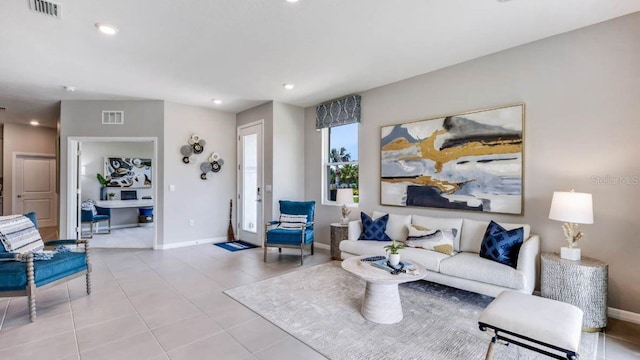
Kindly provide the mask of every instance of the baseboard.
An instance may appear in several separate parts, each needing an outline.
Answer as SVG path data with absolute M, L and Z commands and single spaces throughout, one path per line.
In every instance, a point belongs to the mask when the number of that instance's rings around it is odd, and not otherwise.
M 608 316 L 612 318 L 633 323 L 638 324 L 640 324 L 640 314 L 632 312 L 609 307 L 608 310 Z
M 318 243 L 314 242 L 314 247 L 317 248 L 326 250 L 330 250 L 330 245 L 321 243 Z
M 223 237 L 208 238 L 195 240 L 175 243 L 163 244 L 157 246 L 157 249 L 164 250 L 192 246 L 201 244 L 225 242 L 227 241 L 227 236 Z

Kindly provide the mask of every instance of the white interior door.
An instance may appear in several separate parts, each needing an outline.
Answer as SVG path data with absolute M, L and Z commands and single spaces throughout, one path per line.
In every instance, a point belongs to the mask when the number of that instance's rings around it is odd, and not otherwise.
M 57 226 L 57 199 L 55 191 L 56 187 L 56 163 L 55 159 L 47 156 L 29 155 L 16 155 L 15 167 L 13 183 L 15 184 L 15 197 L 13 200 L 13 214 L 20 214 L 35 212 L 37 215 L 39 227 Z
M 262 199 L 263 191 L 262 162 L 263 164 L 262 143 L 262 122 L 248 126 L 238 128 L 238 202 L 238 239 L 260 246 L 262 245 L 263 231 L 263 204 Z

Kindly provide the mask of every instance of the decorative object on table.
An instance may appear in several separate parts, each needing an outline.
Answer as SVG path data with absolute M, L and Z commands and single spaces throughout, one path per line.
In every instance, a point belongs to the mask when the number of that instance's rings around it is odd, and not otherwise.
M 497 213 L 522 214 L 523 204 L 522 189 L 524 104 L 482 110 L 389 126 L 381 127 L 381 205 L 426 207 L 467 210 Z
M 351 212 L 347 205 L 353 204 L 353 188 L 341 188 L 337 190 L 336 203 L 341 206 L 341 222 L 343 225 L 347 225 L 349 221 L 348 217 Z
M 227 232 L 227 240 L 231 242 L 236 240 L 234 230 L 232 224 L 232 207 L 233 201 L 234 200 L 230 199 L 230 203 L 229 222 Z
M 209 156 L 208 161 L 200 164 L 201 173 L 200 177 L 203 181 L 207 179 L 207 173 L 210 172 L 216 173 L 220 171 L 224 162 L 224 161 L 219 154 L 214 152 Z
M 188 164 L 196 159 L 191 154 L 199 154 L 203 152 L 206 144 L 206 141 L 197 134 L 193 134 L 188 141 L 188 145 L 183 145 L 180 149 L 181 154 L 184 155 L 182 159 L 183 163 Z
M 108 193 L 109 200 L 113 200 L 116 194 L 112 192 Z
M 388 245 L 384 246 L 384 248 L 389 254 L 389 263 L 393 266 L 397 266 L 400 262 L 400 255 L 398 251 L 404 248 L 404 244 L 400 242 L 396 242 L 395 238 L 390 245 Z
M 593 214 L 592 195 L 588 193 L 576 193 L 572 188 L 570 192 L 554 192 L 549 214 L 549 219 L 565 222 L 562 227 L 569 247 L 561 247 L 561 258 L 576 261 L 581 259 L 581 249 L 576 247 L 578 241 L 583 237 L 583 233 L 577 229 L 580 224 L 594 224 Z
M 330 248 L 331 260 L 341 260 L 341 252 L 339 247 L 340 241 L 348 239 L 348 225 L 344 225 L 340 223 L 330 223 L 330 237 L 331 243 Z
M 152 160 L 148 158 L 107 157 L 105 157 L 104 168 L 105 177 L 109 179 L 108 187 L 150 188 L 152 185 L 152 170 L 151 168 Z
M 102 174 L 97 173 L 96 176 L 101 186 L 100 191 L 100 200 L 107 200 L 108 194 L 107 187 L 108 183 L 109 185 L 110 179 L 105 178 Z
M 540 282 L 541 296 L 547 298 L 572 304 L 583 310 L 583 331 L 598 331 L 607 325 L 608 266 L 605 262 L 584 256 L 578 261 L 570 261 L 563 259 L 556 253 L 542 253 L 541 258 L 541 277 Z
M 233 252 L 254 248 L 258 247 L 254 245 L 240 240 L 233 240 L 235 241 L 231 241 L 220 243 L 214 243 L 214 245 L 222 248 L 229 251 Z

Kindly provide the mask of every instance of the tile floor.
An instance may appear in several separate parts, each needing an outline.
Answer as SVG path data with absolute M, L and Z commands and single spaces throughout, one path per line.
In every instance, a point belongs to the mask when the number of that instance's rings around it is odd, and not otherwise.
M 160 251 L 125 249 L 97 249 L 92 252 L 93 272 L 92 276 L 93 294 L 86 296 L 83 277 L 39 293 L 38 300 L 38 319 L 34 324 L 28 321 L 26 298 L 0 299 L 0 359 L 209 359 L 303 359 L 307 360 L 324 359 L 321 355 L 225 295 L 224 290 L 258 281 L 299 269 L 299 257 L 285 253 L 270 252 L 268 262 L 263 264 L 261 248 L 232 253 L 212 245 L 201 245 L 192 247 Z M 622 322 L 612 321 L 609 334 L 601 336 L 599 359 L 640 359 L 640 326 Z M 305 259 L 305 267 L 330 261 L 328 251 L 317 250 L 315 255 Z

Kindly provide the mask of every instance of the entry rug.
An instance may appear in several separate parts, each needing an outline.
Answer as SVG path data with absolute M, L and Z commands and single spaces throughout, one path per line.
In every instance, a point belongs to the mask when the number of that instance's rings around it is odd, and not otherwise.
M 258 247 L 254 245 L 243 241 L 232 241 L 234 242 L 214 243 L 214 245 L 215 245 L 232 252 L 249 249 Z
M 387 325 L 375 324 L 364 319 L 360 313 L 365 286 L 365 282 L 342 269 L 338 261 L 303 269 L 256 283 L 226 291 L 227 294 L 328 358 L 336 360 L 382 359 L 423 360 L 460 359 L 484 359 L 491 335 L 478 329 L 477 318 L 482 311 L 494 298 L 425 281 L 410 282 L 399 286 L 404 318 L 399 324 Z M 511 344 L 511 346 L 497 345 L 494 359 L 549 360 L 545 356 Z M 597 333 L 583 333 L 579 352 L 581 360 L 596 359 Z

